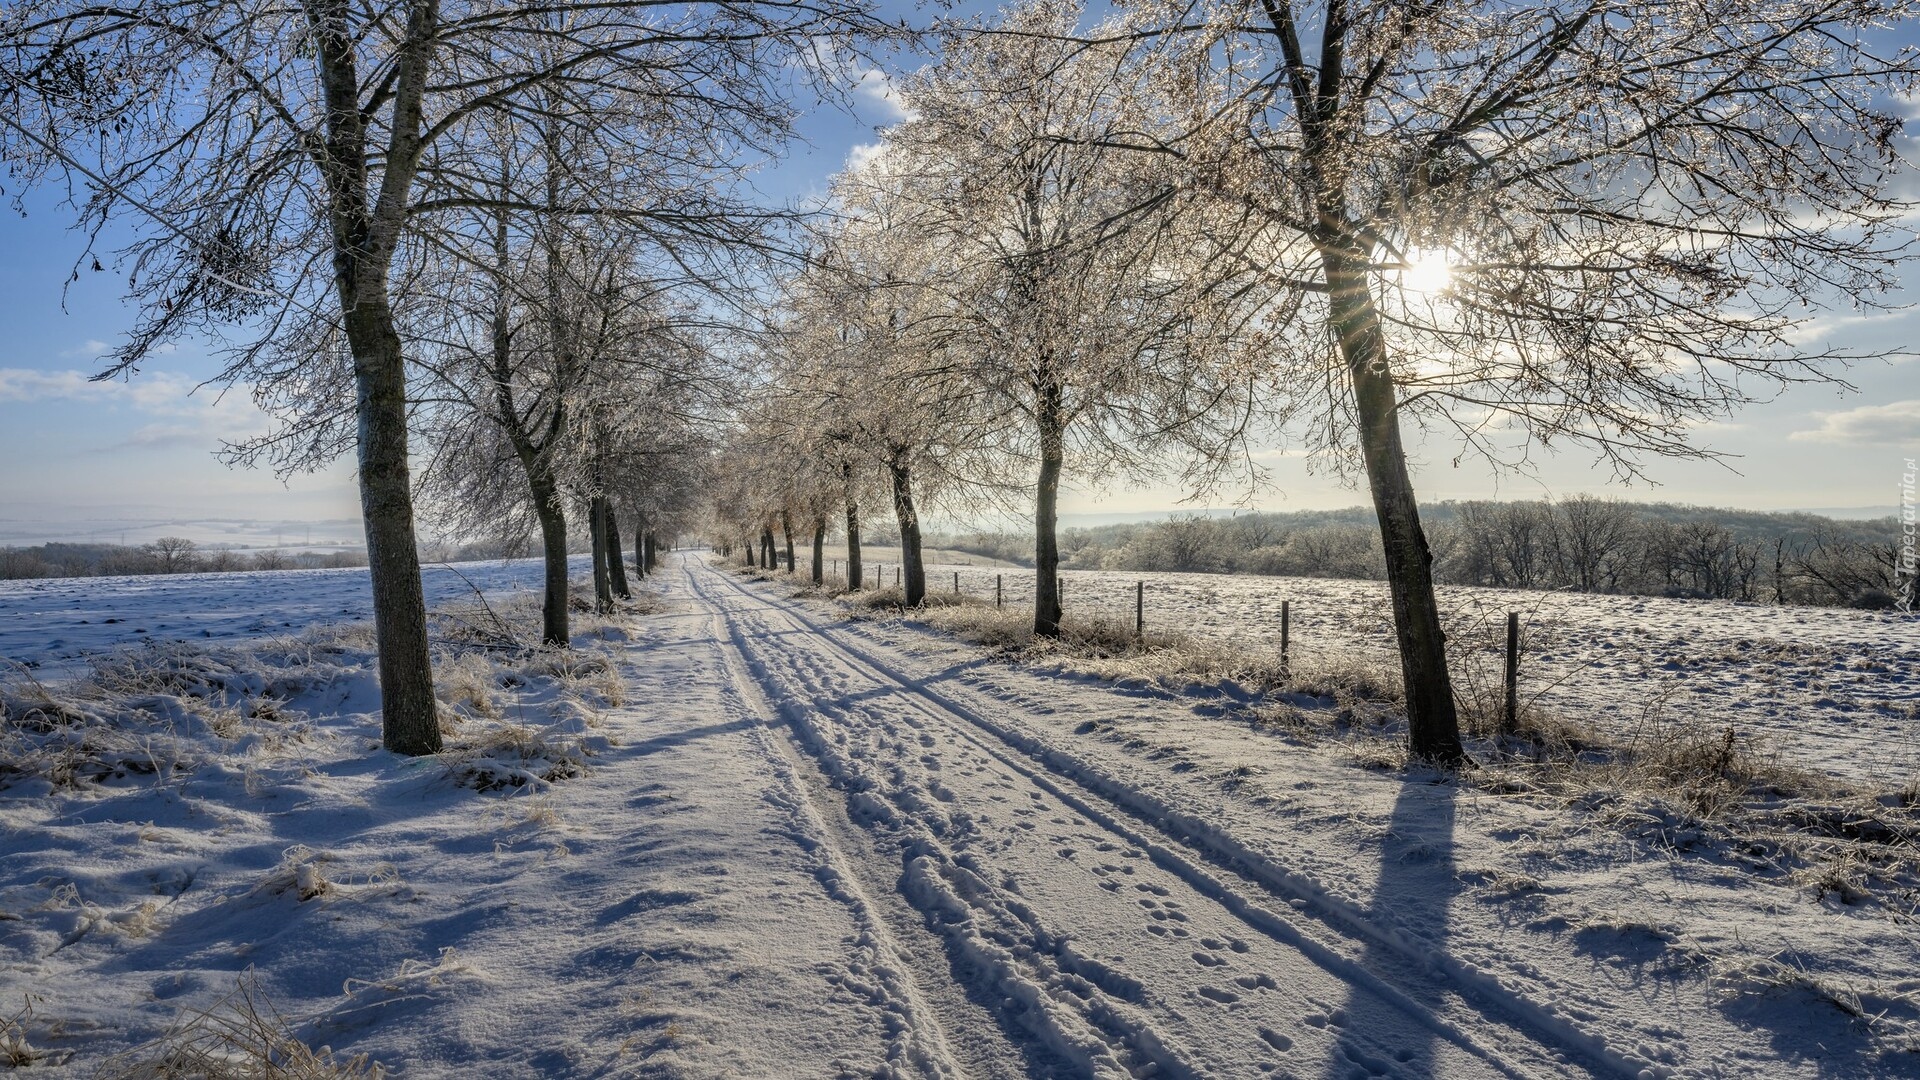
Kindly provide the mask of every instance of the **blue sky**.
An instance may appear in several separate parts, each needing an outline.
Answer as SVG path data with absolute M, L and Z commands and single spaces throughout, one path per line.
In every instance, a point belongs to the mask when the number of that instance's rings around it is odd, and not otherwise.
M 169 532 L 253 544 L 358 539 L 357 497 L 348 463 L 283 482 L 267 472 L 227 468 L 214 457 L 221 440 L 259 432 L 266 424 L 242 391 L 201 384 L 220 367 L 214 342 L 184 342 L 126 383 L 89 383 L 103 350 L 133 324 L 135 314 L 121 303 L 116 274 L 82 272 L 78 281 L 63 288 L 83 245 L 51 194 L 29 198 L 27 215 L 0 218 L 0 316 L 7 331 L 0 363 L 0 545 L 55 539 L 141 540 Z M 1497 476 L 1476 461 L 1453 462 L 1454 446 L 1442 440 L 1412 442 L 1422 499 L 1558 496 L 1586 490 L 1632 498 L 1768 509 L 1881 507 L 1893 511 L 1904 458 L 1920 455 L 1920 360 L 1863 364 L 1848 374 L 1857 393 L 1830 386 L 1800 386 L 1698 432 L 1700 444 L 1730 455 L 1726 462 L 1656 462 L 1647 470 L 1659 486 L 1618 487 L 1579 450 L 1539 457 L 1533 474 Z M 800 199 L 816 191 L 897 112 L 878 77 L 866 80 L 852 96 L 852 113 L 822 108 L 802 118 L 790 157 L 756 182 L 771 199 Z M 1873 314 L 1838 309 L 1817 313 L 1808 340 L 1862 351 L 1920 346 L 1920 310 Z M 1283 451 L 1263 453 L 1276 485 L 1253 504 L 1266 509 L 1316 509 L 1361 504 L 1364 494 Z M 1181 492 L 1158 488 L 1072 493 L 1062 509 L 1073 515 L 1153 512 L 1178 508 Z M 1914 267 L 1896 303 L 1920 301 L 1920 267 Z

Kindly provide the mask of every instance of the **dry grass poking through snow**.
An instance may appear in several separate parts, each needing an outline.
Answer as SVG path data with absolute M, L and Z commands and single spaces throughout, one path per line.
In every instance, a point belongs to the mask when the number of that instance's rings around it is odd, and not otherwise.
M 23 668 L 0 672 L 0 786 L 33 777 L 62 788 L 143 776 L 163 778 L 195 769 L 214 757 L 270 754 L 308 737 L 311 727 L 285 704 L 310 686 L 333 643 L 315 639 L 294 650 L 273 645 L 258 651 L 208 647 L 186 642 L 159 642 L 114 652 L 95 661 L 90 672 L 72 684 L 44 685 Z
M 365 1055 L 343 1057 L 324 1047 L 315 1050 L 293 1033 L 293 1025 L 277 1012 L 249 978 L 243 977 L 234 991 L 206 1009 L 188 1011 L 174 1028 L 158 1039 L 107 1061 L 96 1075 L 97 1080 L 377 1080 L 389 1073 Z
M 378 739 L 376 656 L 369 623 L 314 625 L 300 634 L 233 645 L 157 641 L 95 658 L 87 674 L 70 682 L 44 685 L 25 669 L 0 670 L 0 789 L 29 783 L 51 789 L 107 784 L 143 777 L 165 782 L 217 763 L 245 770 L 294 751 L 296 744 L 350 734 L 333 718 L 345 714 L 361 738 Z M 431 614 L 434 672 L 447 748 L 441 757 L 450 780 L 482 790 L 540 788 L 581 774 L 604 739 L 598 732 L 606 712 L 625 700 L 612 650 L 627 637 L 624 619 L 654 609 L 655 595 L 644 591 L 610 615 L 583 613 L 573 616 L 573 649 L 540 646 L 540 597 L 528 591 L 493 600 L 476 596 L 439 607 Z M 329 717 L 325 733 L 315 723 Z
M 63 1024 L 43 1022 L 36 1014 L 35 1005 L 43 999 L 35 995 L 25 995 L 19 1008 L 8 1015 L 0 1016 L 0 1065 L 10 1069 L 22 1069 L 35 1066 L 50 1067 L 66 1064 L 73 1052 L 45 1049 L 35 1044 L 39 1041 L 60 1039 L 65 1033 Z
M 572 618 L 573 649 L 540 646 L 541 610 L 539 594 L 521 592 L 491 604 L 480 597 L 436 612 L 436 688 L 449 707 L 441 720 L 448 747 L 440 756 L 452 781 L 484 791 L 507 789 L 543 790 L 555 782 L 585 775 L 589 759 L 607 745 L 601 730 L 606 711 L 625 702 L 624 686 L 613 658 L 612 647 L 628 638 L 623 619 L 655 610 L 656 596 L 644 591 L 609 615 L 576 611 Z M 591 594 L 575 589 L 574 606 L 591 608 Z

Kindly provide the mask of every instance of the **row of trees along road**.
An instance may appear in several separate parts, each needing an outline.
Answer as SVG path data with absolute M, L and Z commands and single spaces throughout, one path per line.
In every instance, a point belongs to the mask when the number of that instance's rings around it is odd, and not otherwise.
M 1407 423 L 1456 435 L 1463 454 L 1523 468 L 1530 446 L 1584 445 L 1620 478 L 1635 478 L 1649 456 L 1708 456 L 1689 430 L 1791 381 L 1837 380 L 1847 356 L 1797 345 L 1802 310 L 1837 299 L 1867 304 L 1893 287 L 1908 235 L 1899 229 L 1897 101 L 1915 89 L 1916 50 L 1885 43 L 1913 5 L 1811 1 L 1653 4 L 1592 0 L 1527 5 L 1216 0 L 1139 4 L 1092 28 L 1073 2 L 1036 0 L 941 34 L 938 60 L 898 87 L 908 115 L 840 178 L 821 255 L 789 289 L 759 437 L 778 441 L 807 483 L 739 492 L 766 532 L 787 508 L 845 500 L 849 518 L 876 470 L 1005 492 L 1020 461 L 1035 523 L 1036 633 L 1057 633 L 1055 499 L 1063 473 L 1097 484 L 1175 468 L 1195 492 L 1243 475 L 1249 434 L 1275 427 L 1325 463 L 1364 479 L 1378 520 L 1405 685 L 1412 755 L 1446 763 L 1463 759 L 1428 546 L 1402 441 Z M 905 484 L 893 483 L 913 602 L 921 589 Z
M 776 149 L 787 135 L 796 92 L 840 81 L 855 52 L 886 29 L 860 0 L 825 0 L 800 6 L 739 0 L 661 6 L 587 0 L 545 6 L 478 0 L 306 0 L 292 5 L 243 0 L 152 0 L 105 6 L 68 0 L 20 0 L 0 15 L 0 156 L 24 183 L 63 182 L 88 230 L 120 218 L 136 235 L 119 260 L 142 317 L 103 375 L 131 373 L 160 346 L 187 333 L 220 333 L 236 343 L 228 378 L 258 382 L 270 404 L 345 423 L 296 425 L 252 452 L 293 464 L 340 448 L 343 432 L 357 454 L 378 641 L 385 746 L 401 753 L 433 752 L 439 745 L 416 543 L 408 419 L 423 395 L 408 330 L 419 299 L 441 262 L 494 274 L 591 241 L 587 221 L 627 242 L 657 246 L 678 267 L 719 246 L 760 243 L 768 212 L 737 197 L 725 174 Z M 535 487 L 555 429 L 548 410 L 526 481 Z M 501 285 L 516 295 L 509 322 L 533 307 L 525 279 Z M 507 219 L 507 261 L 487 243 Z M 575 283 L 602 281 L 583 263 L 569 273 Z M 596 431 L 592 417 L 568 433 Z
M 930 500 L 1026 495 L 1036 519 L 1036 632 L 1058 632 L 1054 503 L 1062 476 L 1127 481 L 1172 470 L 1195 492 L 1250 479 L 1249 438 L 1270 428 L 1366 482 L 1380 526 L 1416 756 L 1448 763 L 1461 757 L 1430 562 L 1402 442 L 1407 423 L 1453 430 L 1467 453 L 1522 464 L 1531 444 L 1582 443 L 1626 477 L 1647 455 L 1701 455 L 1689 431 L 1790 380 L 1837 379 L 1836 356 L 1795 348 L 1801 310 L 1841 295 L 1867 303 L 1893 286 L 1908 205 L 1892 197 L 1899 101 L 1916 89 L 1914 49 L 1879 46 L 1914 14 L 1909 3 L 1563 0 L 1545 5 L 1184 0 L 1130 4 L 1108 22 L 1058 0 L 944 27 L 936 60 L 899 88 L 911 115 L 836 184 L 833 215 L 775 311 L 760 363 L 728 376 L 685 290 L 718 284 L 729 253 L 765 246 L 772 214 L 738 195 L 743 163 L 774 151 L 806 81 L 842 85 L 858 52 L 889 30 L 860 2 L 508 5 L 497 0 L 16 2 L 0 14 L 0 153 L 26 184 L 64 181 L 90 230 L 118 218 L 137 234 L 119 263 L 144 314 L 104 375 L 132 372 L 154 349 L 189 332 L 226 333 L 236 343 L 229 371 L 290 420 L 275 436 L 237 451 L 287 466 L 357 450 L 379 642 L 386 746 L 402 753 L 439 746 L 414 533 L 409 421 L 436 432 L 438 492 L 513 475 L 544 534 L 564 503 L 550 489 L 584 502 L 613 589 L 613 502 L 652 503 L 621 474 L 691 449 L 699 461 L 752 462 L 768 441 L 810 464 L 741 492 L 764 540 L 795 515 L 816 527 L 829 512 L 856 521 L 876 486 L 892 502 L 904 540 Z M 744 400 L 739 448 L 715 459 L 697 457 L 716 411 Z

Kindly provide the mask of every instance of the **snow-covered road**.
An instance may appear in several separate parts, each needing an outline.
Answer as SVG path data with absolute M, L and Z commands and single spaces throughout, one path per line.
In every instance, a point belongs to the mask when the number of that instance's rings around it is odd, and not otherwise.
M 688 570 L 688 586 L 736 657 L 728 668 L 749 708 L 767 701 L 793 742 L 822 820 L 846 817 L 867 830 L 845 842 L 840 854 L 875 891 L 897 892 L 895 937 L 912 940 L 930 926 L 944 939 L 944 957 L 911 967 L 920 997 L 958 999 L 948 984 L 957 977 L 968 997 L 993 1002 L 1001 1031 L 946 1024 L 923 1033 L 928 1075 L 1023 1075 L 1042 1051 L 1076 1075 L 1197 1077 L 1265 1074 L 1535 1076 L 1614 1072 L 1593 1042 L 1448 972 L 1363 917 L 1266 888 L 1243 873 L 1220 839 L 1157 820 L 1146 797 L 1031 738 L 1018 713 L 1031 705 L 983 696 L 954 670 L 910 674 L 911 660 L 827 627 L 801 609 L 709 569 Z
M 931 926 L 945 954 L 909 964 L 920 998 L 956 1001 L 955 979 L 969 1000 L 988 1002 L 1000 1032 L 983 1043 L 980 1026 L 945 1024 L 925 1045 L 949 1047 L 960 1075 L 1025 1075 L 1045 1053 L 1075 1075 L 1414 1077 L 1664 1075 L 1676 1062 L 1742 1069 L 1742 1033 L 1700 999 L 1658 1003 L 1645 985 L 1621 994 L 1599 933 L 1584 938 L 1594 955 L 1578 958 L 1555 920 L 1521 928 L 1463 895 L 1491 852 L 1456 850 L 1522 823 L 1477 804 L 1457 836 L 1457 787 L 1417 780 L 1381 783 L 1312 759 L 1285 763 L 1291 788 L 1317 792 L 1293 807 L 1252 780 L 1274 770 L 1273 745 L 1249 746 L 1245 731 L 1146 696 L 1005 667 L 906 629 L 849 623 L 697 563 L 685 570 L 687 589 L 730 648 L 729 673 L 750 712 L 772 711 L 821 820 L 840 822 L 841 854 L 892 923 L 903 956 L 926 956 Z M 1132 720 L 1161 731 L 1161 739 L 1109 737 Z M 1307 835 L 1288 836 L 1275 823 L 1288 818 Z M 1539 948 L 1564 954 L 1565 967 L 1546 961 Z

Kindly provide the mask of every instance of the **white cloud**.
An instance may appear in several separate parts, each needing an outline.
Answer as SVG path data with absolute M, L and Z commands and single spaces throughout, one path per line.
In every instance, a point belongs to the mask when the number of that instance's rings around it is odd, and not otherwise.
M 1905 320 L 1917 313 L 1912 309 L 1844 315 L 1823 315 L 1803 321 L 1786 336 L 1790 344 L 1805 345 L 1826 341 L 1837 335 L 1856 336 L 1870 329 Z
M 212 448 L 222 439 L 234 440 L 260 434 L 267 429 L 267 418 L 255 407 L 243 386 L 224 391 L 214 387 L 195 393 L 200 384 L 185 375 L 169 372 L 151 372 L 126 380 L 94 381 L 82 371 L 0 368 L 0 406 L 66 402 L 112 411 L 123 409 L 152 418 L 153 422 L 133 428 L 122 441 L 103 450 L 133 447 L 200 446 Z
M 911 120 L 915 115 L 900 97 L 889 75 L 881 70 L 871 68 L 860 72 L 852 87 L 856 97 L 869 105 L 876 111 L 879 123 L 888 124 Z
M 145 412 L 173 415 L 198 413 L 212 407 L 213 396 L 191 397 L 198 383 L 185 376 L 168 372 L 156 372 L 125 379 L 93 381 L 89 373 L 71 369 L 53 371 L 19 368 L 0 368 L 0 403 L 30 403 L 52 401 L 127 405 Z
M 130 433 L 115 449 L 132 447 L 149 448 L 182 445 L 205 445 L 208 441 L 209 432 L 200 426 L 189 424 L 159 424 L 144 425 Z
M 108 351 L 111 347 L 108 343 L 94 339 L 89 339 L 71 349 L 63 350 L 59 355 L 63 358 L 93 357 L 102 355 Z
M 1815 443 L 1901 445 L 1920 444 L 1920 398 L 1877 405 L 1863 406 L 1846 411 L 1814 414 L 1821 422 L 1818 428 L 1792 432 L 1788 437 L 1790 441 Z

